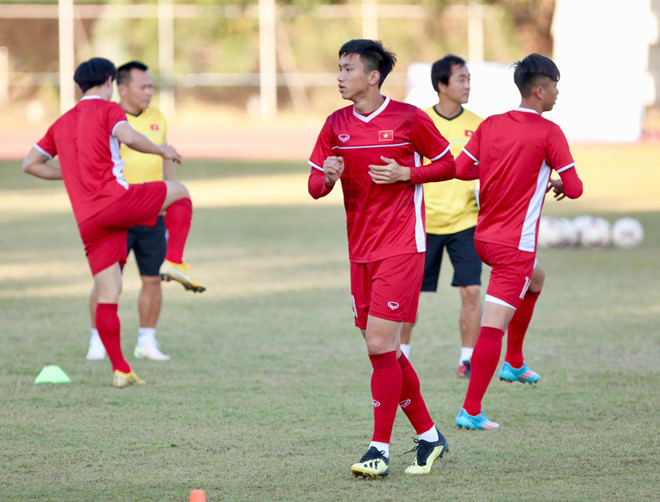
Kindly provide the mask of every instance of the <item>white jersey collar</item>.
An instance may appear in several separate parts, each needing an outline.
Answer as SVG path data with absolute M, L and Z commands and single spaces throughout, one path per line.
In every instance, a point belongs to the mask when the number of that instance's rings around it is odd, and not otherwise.
M 366 123 L 370 121 L 377 116 L 386 108 L 390 101 L 389 97 L 383 95 L 384 101 L 380 107 L 376 110 L 367 116 L 357 113 L 354 105 L 353 110 L 354 116 L 360 120 Z

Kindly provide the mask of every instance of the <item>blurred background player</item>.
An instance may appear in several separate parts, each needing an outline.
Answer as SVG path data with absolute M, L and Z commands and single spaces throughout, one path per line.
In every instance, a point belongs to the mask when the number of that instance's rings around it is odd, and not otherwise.
M 480 180 L 480 210 L 475 236 L 476 249 L 482 261 L 492 267 L 486 295 L 481 327 L 472 357 L 471 376 L 464 404 L 456 419 L 458 428 L 485 430 L 497 430 L 500 425 L 489 420 L 482 410 L 482 400 L 499 362 L 504 333 L 508 328 L 507 350 L 498 378 L 506 382 L 536 383 L 541 376 L 530 369 L 524 360 L 522 348 L 525 335 L 546 276 L 536 259 L 538 228 L 545 194 L 552 189 L 557 200 L 580 197 L 583 190 L 566 138 L 558 125 L 542 117 L 542 113 L 552 110 L 558 95 L 559 71 L 553 60 L 535 53 L 514 64 L 514 80 L 522 97 L 520 107 L 507 113 L 491 116 L 483 121 L 457 159 L 457 178 Z M 552 169 L 560 176 L 559 180 L 550 179 Z
M 459 289 L 461 304 L 459 319 L 459 328 L 461 336 L 461 348 L 458 363 L 458 377 L 470 378 L 470 361 L 479 331 L 482 309 L 480 294 L 482 263 L 477 254 L 474 245 L 474 235 L 478 213 L 476 182 L 455 179 L 450 181 L 424 184 L 424 198 L 426 209 L 426 225 L 427 245 L 422 291 L 436 291 L 445 247 L 454 269 L 452 286 Z M 468 102 L 470 91 L 470 74 L 464 60 L 456 55 L 447 55 L 432 65 L 431 78 L 433 87 L 438 94 L 438 103 L 426 110 L 440 132 L 451 144 L 451 151 L 455 159 L 483 119 L 461 106 Z M 408 357 L 413 324 L 405 322 L 401 337 L 401 349 Z
M 80 101 L 51 125 L 43 138 L 32 148 L 23 161 L 23 172 L 45 179 L 62 179 L 69 197 L 93 278 L 98 300 L 95 316 L 95 324 L 112 365 L 114 388 L 145 384 L 132 370 L 122 354 L 118 302 L 122 287 L 121 269 L 127 258 L 127 229 L 136 225 L 155 225 L 159 214 L 166 209 L 173 214 L 171 232 L 175 239 L 185 241 L 189 231 L 192 217 L 192 203 L 185 185 L 170 180 L 133 184 L 127 183 L 123 175 L 123 162 L 119 154 L 120 142 L 136 150 L 179 162 L 181 158 L 177 151 L 165 143 L 157 145 L 129 125 L 122 106 L 110 101 L 117 72 L 113 62 L 103 58 L 93 58 L 77 66 L 74 79 L 82 94 Z M 59 167 L 49 162 L 55 156 L 59 156 Z
M 402 409 L 417 433 L 416 459 L 406 470 L 406 474 L 427 474 L 435 461 L 448 450 L 448 444 L 431 419 L 421 392 L 417 374 L 404 354 L 400 353 L 400 337 L 402 325 L 415 319 L 423 273 L 425 244 L 422 183 L 452 179 L 455 173 L 455 163 L 448 143 L 439 133 L 426 113 L 411 105 L 392 100 L 380 93 L 381 85 L 395 64 L 395 56 L 379 42 L 370 40 L 352 40 L 341 46 L 338 81 L 340 95 L 354 104 L 338 110 L 328 117 L 320 133 L 310 159 L 309 193 L 316 199 L 328 195 L 340 177 L 346 211 L 353 311 L 356 325 L 362 332 L 372 366 L 371 389 L 374 408 L 374 432 L 367 453 L 350 468 L 355 476 L 375 478 L 389 474 L 389 448 L 392 430 L 398 407 Z M 431 164 L 421 166 L 421 157 L 430 158 Z
M 136 226 L 128 229 L 127 252 L 133 250 L 140 274 L 141 286 L 138 298 L 139 325 L 137 343 L 134 353 L 135 357 L 156 360 L 167 360 L 171 357 L 162 353 L 156 339 L 156 326 L 162 304 L 161 275 L 161 266 L 166 258 L 168 247 L 166 232 L 168 220 L 167 216 L 160 215 L 155 226 Z M 120 103 L 132 127 L 146 136 L 157 145 L 163 144 L 167 139 L 167 128 L 165 118 L 157 108 L 150 106 L 154 91 L 152 78 L 146 65 L 140 62 L 132 61 L 117 68 L 117 87 L 120 98 Z M 171 160 L 135 151 L 122 144 L 120 154 L 125 164 L 124 175 L 128 183 L 138 183 L 163 180 L 175 180 L 175 169 Z M 92 327 L 87 360 L 102 360 L 106 353 L 94 324 L 97 300 L 96 291 L 93 287 L 90 297 L 90 307 Z M 202 292 L 206 289 L 191 277 L 183 278 L 180 273 L 175 279 L 182 283 L 186 289 L 196 292 Z M 177 247 L 172 241 L 172 250 Z M 169 259 L 173 259 L 170 252 Z

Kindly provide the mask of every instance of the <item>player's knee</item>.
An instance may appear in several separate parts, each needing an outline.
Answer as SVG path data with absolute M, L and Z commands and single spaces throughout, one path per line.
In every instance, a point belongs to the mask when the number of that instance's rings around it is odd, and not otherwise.
M 167 189 L 167 198 L 175 201 L 184 198 L 190 198 L 189 192 L 186 186 L 181 183 L 177 181 L 171 181 L 166 181 Z
M 538 291 L 542 290 L 544 284 L 545 278 L 545 272 L 543 268 L 538 264 L 535 268 L 531 278 L 529 290 L 534 291 Z
M 481 289 L 479 285 L 472 285 L 470 286 L 466 286 L 460 287 L 462 301 L 464 305 L 476 308 L 481 305 Z

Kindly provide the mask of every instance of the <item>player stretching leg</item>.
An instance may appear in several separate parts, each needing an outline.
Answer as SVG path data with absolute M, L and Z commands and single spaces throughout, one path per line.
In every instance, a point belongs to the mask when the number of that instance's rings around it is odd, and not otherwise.
M 521 94 L 520 108 L 504 114 L 492 116 L 482 122 L 457 159 L 457 178 L 480 180 L 480 210 L 475 235 L 475 245 L 480 258 L 492 267 L 479 334 L 472 358 L 470 381 L 463 406 L 456 419 L 457 428 L 494 430 L 500 427 L 485 416 L 481 403 L 499 361 L 504 331 L 509 330 L 506 360 L 499 375 L 501 380 L 535 383 L 541 378 L 525 364 L 522 351 L 523 341 L 544 281 L 545 273 L 536 262 L 536 248 L 540 216 L 546 192 L 552 189 L 557 199 L 580 197 L 583 190 L 566 138 L 558 126 L 540 115 L 554 107 L 558 93 L 559 70 L 552 60 L 539 54 L 532 54 L 515 64 L 514 81 Z M 550 179 L 553 169 L 561 179 Z
M 132 370 L 124 358 L 120 342 L 120 321 L 117 314 L 118 300 L 122 287 L 121 267 L 126 261 L 127 228 L 140 224 L 153 226 L 161 212 L 167 209 L 176 213 L 176 231 L 188 235 L 192 213 L 192 206 L 187 188 L 176 181 L 160 181 L 137 184 L 128 184 L 123 175 L 123 162 L 119 154 L 119 144 L 123 143 L 140 152 L 155 154 L 179 163 L 182 157 L 168 144 L 157 145 L 131 127 L 121 106 L 110 101 L 117 72 L 113 63 L 103 58 L 93 58 L 77 67 L 74 78 L 83 95 L 78 104 L 52 124 L 45 135 L 31 150 L 23 161 L 23 169 L 26 173 L 45 179 L 62 179 L 70 199 L 98 295 L 95 324 L 113 368 L 113 385 L 118 388 L 144 383 Z M 60 160 L 59 168 L 49 162 L 56 154 Z
M 170 356 L 162 353 L 156 338 L 156 328 L 162 304 L 162 293 L 160 272 L 167 253 L 178 247 L 181 260 L 183 256 L 182 246 L 173 246 L 177 242 L 186 241 L 186 227 L 173 224 L 171 218 L 178 211 L 172 210 L 160 215 L 155 226 L 134 226 L 127 230 L 127 253 L 133 252 L 140 274 L 141 286 L 138 298 L 139 327 L 134 356 L 158 361 L 169 360 Z M 154 91 L 152 78 L 146 65 L 137 61 L 132 61 L 117 68 L 117 88 L 120 98 L 119 103 L 125 111 L 129 124 L 135 129 L 159 145 L 167 141 L 167 123 L 161 112 L 150 104 Z M 135 151 L 122 144 L 120 150 L 120 155 L 125 164 L 123 172 L 128 184 L 152 181 L 175 180 L 175 168 L 171 160 Z M 103 360 L 106 353 L 94 323 L 97 303 L 96 291 L 93 287 L 90 296 L 90 310 L 92 327 L 87 360 Z M 191 278 L 185 288 L 200 292 L 206 289 Z M 187 204 L 184 199 L 176 204 Z M 169 250 L 167 235 L 172 246 Z
M 340 95 L 354 105 L 340 109 L 328 117 L 310 158 L 309 193 L 316 199 L 328 195 L 340 178 L 346 207 L 352 295 L 355 323 L 363 335 L 372 367 L 371 390 L 374 408 L 374 426 L 371 444 L 361 460 L 351 466 L 353 475 L 374 478 L 387 475 L 390 469 L 389 454 L 390 439 L 397 410 L 400 405 L 418 435 L 415 461 L 404 471 L 409 474 L 429 473 L 435 460 L 448 452 L 448 444 L 431 419 L 420 391 L 419 380 L 410 362 L 400 351 L 400 338 L 403 322 L 411 322 L 415 319 L 424 267 L 425 235 L 422 215 L 424 207 L 421 183 L 452 179 L 455 173 L 455 164 L 447 141 L 440 134 L 427 114 L 416 107 L 392 100 L 380 94 L 380 86 L 395 64 L 395 56 L 378 42 L 369 40 L 352 40 L 343 45 L 339 52 L 339 73 L 337 78 Z M 423 167 L 421 157 L 431 159 L 431 163 Z

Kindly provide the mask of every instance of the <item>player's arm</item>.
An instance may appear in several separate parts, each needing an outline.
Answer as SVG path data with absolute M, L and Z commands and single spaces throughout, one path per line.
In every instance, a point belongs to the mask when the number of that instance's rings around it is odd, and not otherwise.
M 50 157 L 34 146 L 24 159 L 22 163 L 22 170 L 26 173 L 42 179 L 57 180 L 62 179 L 62 174 L 60 168 L 49 163 Z
M 175 170 L 173 161 L 170 159 L 163 159 L 163 180 L 175 181 Z
M 454 158 L 450 151 L 450 146 L 448 144 L 447 149 L 439 156 L 432 159 L 430 163 L 424 166 L 418 166 L 411 170 L 410 184 L 418 184 L 432 182 L 437 182 L 450 180 L 455 177 L 456 169 L 456 163 Z
M 331 192 L 334 186 L 343 173 L 344 169 L 344 162 L 342 157 L 334 156 L 330 156 L 325 159 L 322 169 L 312 163 L 312 167 L 308 182 L 308 190 L 311 196 L 315 199 L 325 196 Z
M 553 190 L 555 199 L 559 201 L 566 197 L 571 199 L 575 199 L 581 196 L 583 192 L 583 184 L 580 178 L 578 176 L 574 164 L 572 164 L 564 168 L 556 171 L 560 175 L 560 180 L 552 179 L 549 180 L 547 191 Z
M 456 159 L 457 170 L 456 168 L 456 178 L 463 180 L 474 180 L 479 178 L 479 168 L 477 159 L 472 156 L 465 148 Z
M 151 141 L 145 136 L 136 130 L 127 122 L 120 122 L 115 127 L 112 134 L 120 141 L 131 149 L 144 153 L 159 155 L 165 159 L 169 159 L 175 162 L 181 163 L 181 157 L 177 151 L 172 147 L 164 142 L 162 145 L 157 145 Z
M 450 180 L 454 178 L 456 167 L 455 160 L 450 150 L 452 145 L 444 138 L 428 115 L 423 111 L 417 108 L 412 123 L 412 142 L 419 154 L 428 159 L 431 163 L 413 167 L 410 172 L 410 184 L 417 184 Z

